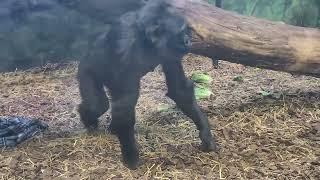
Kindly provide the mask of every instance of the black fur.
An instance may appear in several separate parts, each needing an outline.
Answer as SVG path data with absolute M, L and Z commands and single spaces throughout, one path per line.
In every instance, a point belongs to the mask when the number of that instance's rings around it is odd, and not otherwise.
M 80 62 L 78 74 L 80 91 L 82 99 L 79 109 L 81 120 L 87 129 L 92 132 L 96 130 L 98 123 L 98 117 L 107 111 L 109 107 L 109 101 L 104 91 L 104 87 L 107 87 L 111 94 L 112 120 L 109 129 L 118 136 L 124 161 L 127 166 L 132 169 L 136 168 L 139 160 L 139 155 L 134 136 L 135 112 L 135 107 L 139 96 L 140 80 L 145 74 L 151 71 L 158 65 L 162 65 L 166 77 L 166 81 L 168 88 L 168 96 L 175 101 L 180 109 L 189 117 L 193 120 L 200 132 L 200 137 L 204 151 L 216 150 L 216 145 L 210 131 L 207 118 L 201 111 L 195 99 L 193 85 L 192 81 L 187 79 L 184 73 L 181 63 L 181 59 L 189 50 L 191 37 L 190 30 L 185 20 L 175 12 L 167 2 L 163 0 L 149 0 L 141 9 L 124 14 L 117 22 L 113 24 L 111 31 L 107 34 L 101 35 L 93 45 L 97 49 L 101 49 L 100 53 L 96 51 L 88 55 L 87 59 Z

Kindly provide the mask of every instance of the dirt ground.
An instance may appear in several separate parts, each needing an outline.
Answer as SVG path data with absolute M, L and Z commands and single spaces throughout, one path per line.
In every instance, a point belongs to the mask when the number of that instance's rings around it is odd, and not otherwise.
M 143 78 L 141 88 L 141 94 L 137 107 L 137 115 L 136 134 L 140 149 L 141 157 L 141 166 L 136 171 L 131 171 L 124 167 L 120 160 L 120 151 L 118 142 L 115 136 L 103 132 L 110 119 L 109 112 L 101 117 L 101 133 L 96 136 L 86 135 L 80 123 L 76 108 L 79 101 L 77 82 L 75 78 L 76 64 L 56 68 L 50 67 L 21 72 L 0 74 L 0 115 L 19 115 L 42 118 L 49 124 L 50 129 L 41 135 L 25 142 L 14 149 L 1 150 L 0 157 L 0 179 L 144 179 L 320 179 L 320 79 L 302 76 L 296 77 L 286 73 L 257 69 L 229 63 L 222 61 L 220 69 L 214 69 L 209 59 L 193 55 L 187 55 L 184 60 L 184 67 L 188 76 L 195 71 L 207 72 L 214 79 L 211 86 L 213 94 L 210 98 L 198 101 L 202 109 L 208 116 L 212 129 L 220 146 L 220 154 L 199 152 L 199 142 L 198 133 L 193 123 L 175 107 L 174 103 L 165 96 L 166 88 L 160 67 Z M 260 90 L 271 92 L 269 96 L 261 96 Z M 234 78 L 243 80 L 236 82 Z

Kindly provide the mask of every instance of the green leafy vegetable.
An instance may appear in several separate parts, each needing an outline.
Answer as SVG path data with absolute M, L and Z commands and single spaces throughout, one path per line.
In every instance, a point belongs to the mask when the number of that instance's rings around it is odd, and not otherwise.
M 258 92 L 260 93 L 258 94 L 260 94 L 264 97 L 271 96 L 269 95 L 273 94 L 267 91 L 262 90 Z
M 212 78 L 206 73 L 196 72 L 192 74 L 191 78 L 194 82 L 199 83 L 208 84 L 212 82 Z
M 195 87 L 195 96 L 198 101 L 198 99 L 202 99 L 209 98 L 213 93 L 208 89 L 210 88 L 202 87 Z
M 242 82 L 244 81 L 243 77 L 241 76 L 237 76 L 233 78 L 233 81 Z
M 197 100 L 202 99 L 208 98 L 213 94 L 210 89 L 210 86 L 209 86 L 213 79 L 206 73 L 198 72 L 194 72 L 191 77 L 191 78 L 195 83 L 195 87 L 194 92 L 195 90 L 195 96 Z
M 170 108 L 170 106 L 168 105 L 161 105 L 157 108 L 159 112 L 168 112 Z

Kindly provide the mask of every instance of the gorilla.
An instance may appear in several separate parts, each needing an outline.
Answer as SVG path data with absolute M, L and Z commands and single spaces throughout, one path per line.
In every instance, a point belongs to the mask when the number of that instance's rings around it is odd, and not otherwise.
M 137 168 L 139 160 L 139 153 L 136 145 L 134 133 L 135 117 L 135 107 L 139 98 L 140 80 L 145 74 L 153 70 L 156 66 L 161 65 L 165 74 L 168 91 L 166 95 L 173 100 L 184 113 L 193 120 L 199 131 L 199 136 L 202 142 L 201 146 L 203 151 L 215 151 L 217 148 L 214 138 L 210 131 L 207 117 L 201 111 L 195 99 L 193 82 L 186 77 L 181 63 L 182 57 L 189 52 L 191 44 L 191 31 L 185 19 L 178 14 L 166 0 L 148 0 L 142 7 L 124 14 L 116 21 L 113 22 L 112 27 L 109 33 L 101 34 L 96 40 L 93 45 L 93 49 L 99 50 L 88 54 L 86 59 L 80 61 L 78 72 L 79 87 L 81 98 L 81 102 L 78 108 L 81 120 L 88 132 L 93 132 L 97 129 L 98 123 L 98 118 L 108 110 L 109 106 L 109 100 L 104 89 L 105 87 L 110 93 L 111 114 L 112 118 L 109 128 L 110 132 L 116 134 L 120 142 L 122 155 L 124 163 L 128 168 L 133 169 Z

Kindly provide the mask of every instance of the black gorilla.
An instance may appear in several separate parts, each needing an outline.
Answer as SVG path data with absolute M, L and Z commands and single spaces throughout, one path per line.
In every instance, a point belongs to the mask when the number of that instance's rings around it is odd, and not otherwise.
M 166 78 L 166 83 L 168 87 L 168 91 L 167 96 L 174 100 L 180 109 L 189 117 L 193 120 L 200 132 L 200 138 L 202 141 L 202 147 L 204 151 L 216 150 L 216 145 L 209 128 L 207 117 L 201 111 L 195 99 L 194 93 L 193 82 L 187 79 L 184 73 L 181 62 L 182 56 L 186 54 L 190 46 L 191 32 L 185 20 L 175 12 L 167 2 L 163 0 L 149 0 L 141 9 L 129 12 L 121 16 L 120 20 L 114 23 L 111 30 L 108 34 L 101 35 L 94 44 L 94 48 L 102 50 L 100 52 L 95 51 L 88 55 L 87 59 L 80 62 L 79 67 L 78 76 L 80 92 L 82 100 L 78 110 L 82 121 L 88 131 L 92 132 L 98 127 L 98 118 L 109 109 L 109 102 L 103 87 L 107 87 L 111 94 L 112 120 L 109 128 L 111 132 L 117 135 L 120 141 L 123 158 L 125 163 L 129 168 L 133 169 L 137 167 L 139 156 L 135 141 L 134 133 L 135 115 L 135 108 L 139 94 L 139 87 L 140 79 L 147 73 L 151 71 L 158 65 L 162 65 Z

